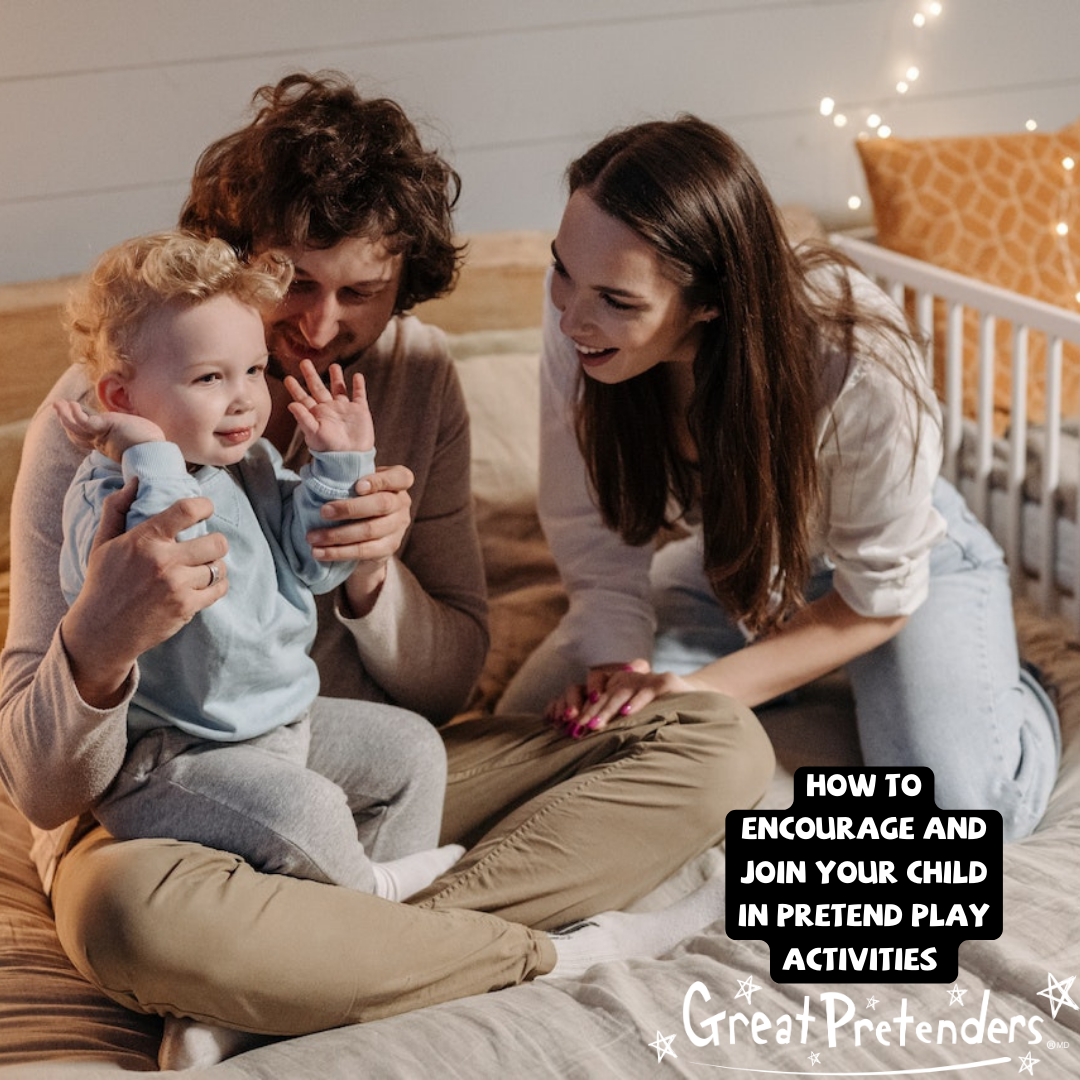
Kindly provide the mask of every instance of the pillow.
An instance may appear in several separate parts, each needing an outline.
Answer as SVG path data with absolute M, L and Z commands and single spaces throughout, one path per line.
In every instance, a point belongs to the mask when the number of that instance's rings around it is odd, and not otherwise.
M 542 333 L 538 327 L 525 330 L 487 330 L 448 336 L 470 417 L 472 451 L 471 480 L 489 597 L 490 650 L 468 706 L 468 715 L 491 711 L 513 674 L 557 623 L 567 606 L 554 562 L 539 524 L 536 505 L 539 467 L 539 357 Z
M 915 140 L 893 138 L 860 140 L 857 145 L 872 202 L 878 243 L 904 254 L 1074 311 L 1080 310 L 1076 297 L 1080 267 L 1080 182 L 1062 163 L 1071 155 L 1080 169 L 1080 125 L 1079 121 L 1054 133 L 1032 132 Z M 994 403 L 996 425 L 1000 431 L 1007 423 L 1010 399 L 1011 327 L 1001 322 L 996 328 Z M 1029 336 L 1030 379 L 1028 393 L 1029 416 L 1035 423 L 1043 419 L 1045 391 L 1045 343 L 1037 333 Z M 975 417 L 977 388 L 977 319 L 968 311 L 964 328 L 964 412 Z M 1066 349 L 1064 411 L 1068 416 L 1080 413 L 1080 355 Z M 940 391 L 943 377 L 944 303 L 935 314 L 935 373 Z M 1054 228 L 1063 220 L 1072 228 L 1067 237 L 1059 237 Z
M 471 481 L 481 527 L 489 516 L 506 510 L 535 512 L 538 478 L 539 446 L 539 370 L 540 330 L 486 331 L 449 336 L 449 343 L 470 416 L 472 451 Z

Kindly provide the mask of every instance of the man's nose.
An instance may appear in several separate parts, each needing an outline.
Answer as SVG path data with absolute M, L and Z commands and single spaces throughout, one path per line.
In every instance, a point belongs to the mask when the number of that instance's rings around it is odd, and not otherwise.
M 299 320 L 299 326 L 308 344 L 317 349 L 326 347 L 337 335 L 340 319 L 339 305 L 332 295 L 311 300 L 302 313 Z

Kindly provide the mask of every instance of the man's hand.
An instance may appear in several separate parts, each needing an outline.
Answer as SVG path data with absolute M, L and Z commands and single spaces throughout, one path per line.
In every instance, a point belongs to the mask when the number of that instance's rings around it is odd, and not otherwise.
M 125 533 L 125 519 L 136 494 L 137 482 L 133 480 L 105 500 L 102 518 L 91 550 L 85 584 L 61 622 L 61 634 L 82 700 L 98 708 L 110 708 L 123 698 L 131 671 L 140 654 L 174 635 L 192 617 L 227 593 L 228 583 L 223 560 L 229 545 L 219 532 L 177 542 L 177 534 L 210 516 L 214 507 L 208 498 L 186 498 Z M 211 563 L 219 570 L 212 584 Z
M 361 479 L 356 486 L 357 496 L 325 504 L 321 512 L 324 519 L 335 524 L 325 529 L 312 530 L 308 535 L 315 558 L 325 561 L 357 560 L 359 565 L 346 584 L 346 592 L 353 615 L 359 617 L 371 610 L 386 575 L 387 562 L 399 551 L 411 521 L 411 498 L 408 492 L 414 481 L 413 473 L 405 465 L 378 467 L 375 473 Z

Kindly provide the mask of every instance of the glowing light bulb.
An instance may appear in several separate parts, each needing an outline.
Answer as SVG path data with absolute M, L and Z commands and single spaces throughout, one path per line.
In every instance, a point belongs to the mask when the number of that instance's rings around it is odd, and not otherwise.
M 1077 303 L 1080 304 L 1080 292 L 1077 292 L 1074 297 Z
M 827 117 L 833 114 L 835 106 L 835 101 L 830 97 L 823 97 L 819 105 L 819 110 L 821 115 Z
M 909 89 L 909 84 L 901 79 L 896 85 L 896 89 L 897 93 L 901 94 L 905 94 Z
M 1065 222 L 1059 222 L 1055 228 L 1056 234 L 1062 237 L 1069 235 L 1069 225 Z
M 1027 131 L 1032 132 L 1036 130 L 1038 126 L 1037 122 L 1034 118 L 1026 120 L 1024 127 Z
M 936 17 L 940 16 L 943 10 L 943 4 L 939 2 L 931 2 L 928 6 L 927 10 L 931 16 Z
M 862 201 L 860 197 L 856 195 L 853 195 L 848 198 L 847 203 L 849 210 L 857 210 L 862 206 Z
M 891 129 L 888 125 L 882 124 L 877 130 L 877 135 L 881 138 L 888 138 L 891 134 Z
M 877 113 L 868 115 L 866 122 L 868 127 L 872 129 L 879 127 L 882 122 L 881 118 Z
M 914 26 L 921 29 L 926 26 L 926 17 L 924 13 L 918 12 L 913 17 L 912 21 Z
M 1062 161 L 1063 168 L 1067 171 L 1071 171 L 1075 168 L 1076 162 L 1071 156 L 1067 156 Z
M 913 82 L 919 78 L 920 72 L 919 68 L 913 65 L 906 70 L 906 77 L 908 81 Z

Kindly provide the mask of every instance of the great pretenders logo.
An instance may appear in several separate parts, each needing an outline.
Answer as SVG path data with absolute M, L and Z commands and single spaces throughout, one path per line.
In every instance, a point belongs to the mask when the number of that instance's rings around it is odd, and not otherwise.
M 656 1051 L 658 1064 L 670 1055 L 689 1073 L 691 1066 L 745 1075 L 913 1076 L 927 1074 L 971 1075 L 968 1070 L 988 1070 L 981 1075 L 1038 1075 L 1037 1065 L 1054 1066 L 1053 1076 L 1076 1075 L 1068 1069 L 1080 1061 L 1070 1041 L 1046 1027 L 1047 1016 L 1034 1005 L 1028 1010 L 1000 1012 L 987 988 L 977 995 L 957 984 L 941 988 L 941 1007 L 924 1017 L 905 995 L 897 1002 L 887 987 L 859 999 L 836 989 L 802 997 L 801 1007 L 790 1012 L 753 1003 L 753 995 L 764 989 L 750 976 L 722 991 L 697 981 L 688 987 L 682 1003 L 681 1028 L 666 1034 L 659 1029 L 649 1047 Z M 907 1056 L 911 1067 L 846 1070 L 847 1050 L 851 1047 L 890 1047 L 890 1061 Z M 1033 997 L 1046 997 L 1054 1020 L 1061 1009 L 1080 1009 L 1070 994 L 1076 976 L 1061 978 L 1050 972 L 1044 989 L 1031 988 Z M 783 1051 L 784 1068 L 776 1068 L 777 1051 Z M 923 998 L 924 1010 L 932 1001 L 933 991 Z M 936 1048 L 929 1066 L 925 1049 Z M 801 1065 L 791 1069 L 793 1059 Z

